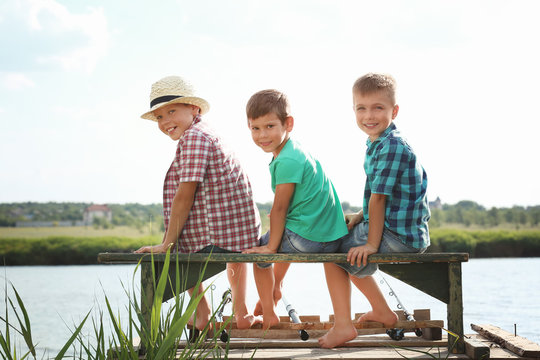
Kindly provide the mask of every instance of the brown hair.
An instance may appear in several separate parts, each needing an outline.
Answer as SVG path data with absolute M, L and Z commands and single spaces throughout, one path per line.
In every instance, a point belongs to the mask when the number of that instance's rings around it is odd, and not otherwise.
M 368 94 L 372 94 L 376 92 L 381 91 L 385 92 L 388 97 L 392 103 L 392 105 L 396 105 L 396 82 L 394 78 L 390 75 L 386 74 L 374 73 L 369 73 L 361 77 L 356 80 L 353 86 L 353 93 Z
M 275 113 L 282 123 L 285 123 L 287 117 L 290 116 L 290 106 L 286 95 L 278 90 L 270 89 L 260 91 L 251 96 L 246 106 L 247 119 L 256 119 L 271 113 Z

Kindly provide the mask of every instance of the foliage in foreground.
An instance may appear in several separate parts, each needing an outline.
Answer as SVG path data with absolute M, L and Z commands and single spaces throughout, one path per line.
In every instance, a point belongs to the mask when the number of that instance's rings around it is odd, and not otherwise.
M 228 350 L 228 343 L 224 346 L 218 342 L 219 335 L 222 329 L 218 329 L 213 337 L 208 338 L 209 325 L 200 333 L 199 337 L 187 343 L 185 347 L 179 347 L 179 341 L 182 334 L 186 335 L 185 329 L 189 319 L 194 316 L 197 305 L 205 294 L 194 296 L 185 304 L 182 284 L 180 284 L 180 265 L 176 261 L 176 281 L 172 283 L 169 276 L 170 254 L 167 253 L 163 269 L 161 274 L 154 274 L 154 279 L 159 278 L 154 284 L 154 302 L 150 304 L 140 304 L 134 289 L 130 291 L 124 288 L 128 297 L 127 318 L 122 320 L 112 309 L 105 294 L 106 312 L 109 317 L 112 331 L 110 335 L 105 335 L 104 316 L 102 311 L 97 319 L 92 319 L 94 333 L 91 340 L 81 335 L 81 331 L 90 316 L 90 311 L 78 326 L 72 331 L 72 335 L 54 359 L 62 359 L 68 357 L 74 359 L 104 360 L 110 358 L 139 360 L 140 349 L 144 349 L 146 359 L 186 359 L 225 358 Z M 5 326 L 0 332 L 0 358 L 4 360 L 16 360 L 44 358 L 53 358 L 46 354 L 38 355 L 35 342 L 32 337 L 31 322 L 23 302 L 15 288 L 11 286 L 16 298 L 16 304 L 8 295 L 6 285 L 5 294 L 5 317 L 0 317 Z M 162 301 L 167 287 L 173 288 L 173 294 L 181 294 L 174 297 L 174 305 L 167 312 L 162 311 Z M 26 346 L 25 351 L 17 346 L 17 340 L 22 338 Z M 15 314 L 17 324 L 10 320 L 8 309 Z M 214 313 L 210 323 L 216 326 Z M 196 287 L 202 282 L 202 273 Z M 140 338 L 140 347 L 134 345 Z M 227 321 L 222 327 L 228 326 Z

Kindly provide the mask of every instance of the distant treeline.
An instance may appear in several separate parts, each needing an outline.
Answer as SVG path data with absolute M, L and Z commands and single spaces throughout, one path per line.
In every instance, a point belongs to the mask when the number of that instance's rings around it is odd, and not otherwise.
M 525 227 L 540 227 L 540 206 L 527 207 L 517 206 L 509 208 L 494 208 L 487 209 L 475 202 L 466 200 L 453 205 L 443 204 L 438 208 L 431 208 L 432 214 L 429 227 L 434 228 L 457 224 L 467 227 L 472 225 L 484 228 L 488 228 L 504 226 L 518 229 Z M 47 203 L 27 202 L 23 203 L 0 203 L 0 227 L 14 227 L 17 221 L 77 221 L 83 219 L 83 211 L 92 203 L 58 203 L 52 202 Z M 145 205 L 135 203 L 131 204 L 107 204 L 112 211 L 112 221 L 109 223 L 101 219 L 95 224 L 101 227 L 114 226 L 129 226 L 139 228 L 150 222 L 157 224 L 163 224 L 161 204 L 153 204 Z M 264 223 L 272 205 L 271 203 L 257 203 Z M 346 214 L 358 211 L 358 207 L 351 206 L 348 202 L 343 202 L 342 206 Z
M 430 227 L 434 228 L 456 224 L 467 226 L 475 225 L 484 228 L 488 228 L 504 226 L 518 229 L 526 227 L 539 227 L 540 223 L 540 205 L 529 207 L 516 206 L 509 208 L 493 208 L 487 209 L 473 201 L 461 201 L 454 205 L 443 204 L 440 209 L 431 209 L 431 218 L 429 222 Z
M 0 264 L 5 265 L 58 265 L 91 264 L 97 263 L 97 255 L 102 252 L 131 252 L 143 245 L 161 243 L 161 235 L 135 239 L 109 236 L 101 237 L 50 237 L 33 239 L 1 239 L 0 244 Z M 455 229 L 435 229 L 430 232 L 432 245 L 428 248 L 428 252 L 468 252 L 471 258 L 502 257 L 540 257 L 540 230 L 480 230 L 476 231 Z

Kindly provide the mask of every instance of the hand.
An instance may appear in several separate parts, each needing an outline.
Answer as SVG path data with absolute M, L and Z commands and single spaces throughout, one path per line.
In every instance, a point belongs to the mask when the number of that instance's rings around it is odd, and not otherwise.
M 165 245 L 167 244 L 160 244 L 158 245 L 150 246 L 146 246 L 142 247 L 134 252 L 135 253 L 166 253 L 169 248 L 174 244 Z
M 358 266 L 367 265 L 367 260 L 369 255 L 373 254 L 378 252 L 378 249 L 368 243 L 365 245 L 351 248 L 347 255 L 347 260 L 351 265 L 355 265 L 356 262 Z
M 363 218 L 363 214 L 360 212 L 358 213 L 345 215 L 345 220 L 349 231 L 356 225 L 361 222 Z
M 248 254 L 274 254 L 278 251 L 277 250 L 273 250 L 271 249 L 266 245 L 263 246 L 255 247 L 248 249 L 245 250 L 241 253 Z

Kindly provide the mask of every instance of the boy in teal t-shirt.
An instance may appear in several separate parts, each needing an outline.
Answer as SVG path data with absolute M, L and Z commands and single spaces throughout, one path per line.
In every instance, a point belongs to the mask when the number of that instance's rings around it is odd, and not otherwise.
M 269 166 L 271 175 L 271 184 L 275 195 L 270 215 L 270 231 L 261 238 L 261 246 L 244 251 L 244 253 L 274 253 L 278 252 L 291 253 L 336 253 L 340 244 L 338 240 L 348 232 L 339 198 L 330 180 L 324 172 L 319 162 L 301 148 L 300 144 L 289 138 L 294 125 L 294 119 L 289 113 L 289 105 L 286 95 L 276 90 L 263 90 L 253 95 L 248 102 L 246 110 L 253 141 L 266 152 L 273 153 L 273 159 Z M 279 263 L 274 265 L 274 271 L 270 268 L 271 264 L 254 264 L 254 275 L 260 300 L 254 314 L 263 313 L 263 328 L 266 329 L 280 322 L 275 310 L 276 303 L 281 297 L 281 285 L 289 265 L 288 263 Z

